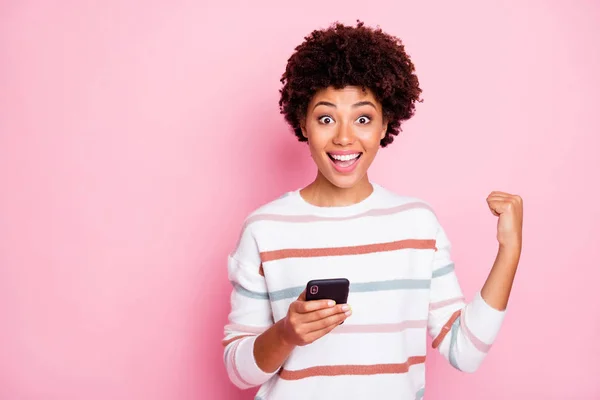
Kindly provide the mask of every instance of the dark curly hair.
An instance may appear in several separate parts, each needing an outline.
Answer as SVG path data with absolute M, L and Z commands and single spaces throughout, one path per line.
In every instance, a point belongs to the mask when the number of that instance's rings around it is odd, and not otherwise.
M 283 85 L 280 91 L 279 109 L 293 129 L 299 141 L 308 141 L 303 135 L 300 126 L 312 97 L 319 90 L 330 86 L 338 89 L 347 86 L 356 86 L 371 90 L 376 98 L 382 105 L 384 119 L 388 122 L 386 135 L 381 141 L 381 147 L 387 146 L 401 130 L 401 122 L 412 117 L 415 109 L 415 102 L 421 102 L 420 96 L 421 92 L 413 63 L 408 56 L 400 39 L 385 33 L 379 28 L 375 29 L 364 26 L 364 22 L 358 21 L 356 27 L 335 23 L 327 29 L 314 31 L 297 47 L 288 61 L 285 71 L 280 80 Z

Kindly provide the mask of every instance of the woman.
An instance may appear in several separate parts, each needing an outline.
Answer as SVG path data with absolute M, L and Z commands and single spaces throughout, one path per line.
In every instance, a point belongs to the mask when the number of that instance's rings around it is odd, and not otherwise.
M 337 24 L 325 30 L 314 31 L 293 53 L 282 78 L 280 109 L 300 141 L 307 142 L 318 172 L 314 181 L 300 190 L 290 192 L 253 212 L 245 222 L 238 245 L 228 258 L 228 273 L 233 285 L 229 323 L 225 328 L 224 359 L 231 381 L 241 388 L 259 387 L 256 399 L 420 399 L 424 395 L 427 333 L 433 338 L 432 345 L 457 369 L 470 373 L 479 367 L 500 330 L 521 251 L 522 201 L 518 196 L 493 191 L 486 200 L 493 215 L 498 216 L 498 256 L 484 285 L 469 303 L 463 298 L 450 253 L 450 242 L 430 206 L 420 199 L 399 195 L 369 181 L 367 172 L 380 147 L 387 147 L 400 130 L 401 122 L 411 117 L 421 92 L 413 65 L 399 39 L 359 23 L 356 27 Z M 306 301 L 305 286 L 310 279 L 341 278 L 351 281 L 347 305 L 326 300 Z

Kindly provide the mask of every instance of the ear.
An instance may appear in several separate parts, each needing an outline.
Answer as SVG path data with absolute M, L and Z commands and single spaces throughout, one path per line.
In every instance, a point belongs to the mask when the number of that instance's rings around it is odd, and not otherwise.
M 305 118 L 302 118 L 300 122 L 300 127 L 302 134 L 304 138 L 308 139 L 307 133 L 306 130 L 306 122 Z
M 386 135 L 387 131 L 388 124 L 386 120 L 384 120 L 383 123 L 382 130 L 380 138 L 380 140 L 383 140 Z

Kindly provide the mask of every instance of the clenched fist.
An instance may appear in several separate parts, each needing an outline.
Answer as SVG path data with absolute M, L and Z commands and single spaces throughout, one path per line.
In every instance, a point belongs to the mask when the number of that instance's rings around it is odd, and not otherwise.
M 490 210 L 495 216 L 499 217 L 497 229 L 497 240 L 502 248 L 520 249 L 522 244 L 523 208 L 523 202 L 520 196 L 498 191 L 492 191 L 487 198 L 487 203 Z

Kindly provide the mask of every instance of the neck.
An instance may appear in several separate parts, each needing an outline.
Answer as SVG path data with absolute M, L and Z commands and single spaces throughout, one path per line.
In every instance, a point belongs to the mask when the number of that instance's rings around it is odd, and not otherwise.
M 366 174 L 355 186 L 347 188 L 341 188 L 334 185 L 319 172 L 315 180 L 310 184 L 301 190 L 300 193 L 304 200 L 313 205 L 323 207 L 338 207 L 349 206 L 360 202 L 367 198 L 373 191 L 373 187 Z

